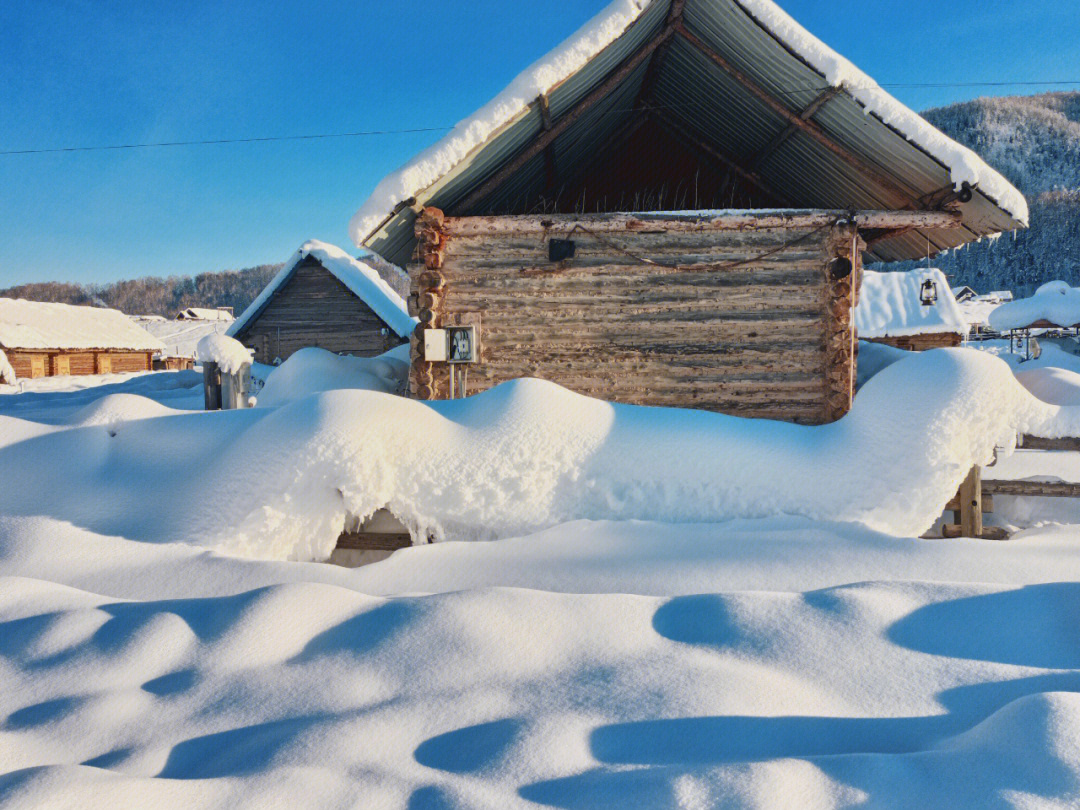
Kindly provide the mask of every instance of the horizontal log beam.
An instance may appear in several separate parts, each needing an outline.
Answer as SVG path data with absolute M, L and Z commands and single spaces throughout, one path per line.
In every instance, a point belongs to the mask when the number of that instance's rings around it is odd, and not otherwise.
M 338 539 L 336 547 L 341 549 L 364 550 L 396 550 L 412 546 L 412 541 L 409 533 L 347 532 L 343 532 Z
M 1014 480 L 983 480 L 982 484 L 984 492 L 996 494 L 1020 496 L 1062 497 L 1080 497 L 1080 483 L 1066 482 L 1049 482 Z
M 593 233 L 616 233 L 626 231 L 659 231 L 679 232 L 776 228 L 800 229 L 820 227 L 848 219 L 852 212 L 826 209 L 763 209 L 753 210 L 677 213 L 665 212 L 528 215 L 446 217 L 443 227 L 449 237 L 481 236 L 491 234 L 546 234 L 554 230 L 566 231 L 579 223 Z M 961 213 L 948 211 L 881 210 L 860 210 L 853 213 L 860 229 L 897 229 L 907 227 L 942 229 L 962 227 Z
M 1050 438 L 1041 437 L 1028 434 L 1023 434 L 1018 445 L 1025 449 L 1060 451 L 1080 451 L 1080 438 L 1072 437 Z

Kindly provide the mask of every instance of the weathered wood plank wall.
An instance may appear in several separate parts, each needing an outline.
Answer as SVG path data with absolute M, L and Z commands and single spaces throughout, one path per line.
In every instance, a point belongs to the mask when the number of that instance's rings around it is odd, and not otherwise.
M 739 415 L 812 423 L 832 422 L 850 408 L 854 375 L 853 284 L 860 270 L 856 226 L 835 224 L 835 217 L 786 221 L 752 216 L 734 226 L 655 215 L 644 223 L 628 215 L 444 218 L 430 209 L 417 222 L 424 260 L 409 267 L 422 328 L 478 319 L 481 326 L 481 363 L 469 368 L 469 393 L 479 392 L 508 379 L 526 376 L 546 378 L 583 394 L 621 402 L 699 408 Z M 414 337 L 411 391 L 418 398 L 446 398 L 449 390 L 447 365 L 424 363 L 418 339 Z M 549 239 L 573 239 L 574 257 L 560 262 L 549 261 Z M 839 256 L 854 262 L 847 278 L 833 279 L 831 261 Z
M 152 352 L 97 350 L 44 350 L 38 351 L 4 350 L 19 380 L 36 376 L 85 375 L 101 373 L 103 357 L 111 372 L 130 372 L 152 370 Z
M 963 336 L 954 332 L 944 332 L 895 337 L 875 338 L 870 339 L 871 342 L 883 343 L 894 347 L 910 351 L 923 351 L 935 348 L 940 348 L 960 346 L 963 340 Z
M 293 275 L 282 287 L 261 313 L 236 337 L 246 346 L 255 350 L 255 360 L 262 363 L 271 363 L 279 356 L 283 361 L 300 348 L 316 346 L 333 352 L 364 356 L 374 356 L 404 342 L 359 298 L 310 255 L 295 270 Z

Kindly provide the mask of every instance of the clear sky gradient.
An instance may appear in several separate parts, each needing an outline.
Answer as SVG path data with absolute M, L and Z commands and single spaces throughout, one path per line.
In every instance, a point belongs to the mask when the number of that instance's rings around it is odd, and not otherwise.
M 10 0 L 0 3 L 0 150 L 289 135 L 451 126 L 487 101 L 516 75 L 604 7 L 607 0 L 395 0 L 289 0 L 285 2 L 133 2 L 129 0 Z M 380 178 L 442 135 L 441 131 L 295 142 L 210 145 L 99 152 L 0 156 L 0 286 L 43 280 L 102 282 L 145 275 L 189 274 L 285 260 L 306 238 L 320 238 L 352 250 L 346 231 L 348 219 Z M 1071 0 L 781 0 L 789 13 L 883 84 L 903 84 L 889 91 L 916 110 L 982 95 L 1027 94 L 1055 89 L 1080 89 L 1080 4 Z M 1014 86 L 918 87 L 914 84 L 1014 82 Z M 1073 81 L 1070 86 L 1025 86 L 1022 82 Z

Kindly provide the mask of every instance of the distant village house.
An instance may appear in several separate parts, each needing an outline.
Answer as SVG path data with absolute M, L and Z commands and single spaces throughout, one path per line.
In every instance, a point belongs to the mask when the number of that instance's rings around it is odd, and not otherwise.
M 56 303 L 35 302 L 18 299 L 0 298 L 0 347 L 18 378 L 33 378 L 58 375 L 83 375 L 152 370 L 152 357 L 163 348 L 163 343 L 116 310 Z
M 317 347 L 336 353 L 364 357 L 377 355 L 407 341 L 417 323 L 407 312 L 405 302 L 380 275 L 379 271 L 401 274 L 400 270 L 373 253 L 360 260 L 331 245 L 313 240 L 304 244 L 254 301 L 228 329 L 227 334 L 254 350 L 255 361 L 268 364 L 285 360 L 300 348 Z

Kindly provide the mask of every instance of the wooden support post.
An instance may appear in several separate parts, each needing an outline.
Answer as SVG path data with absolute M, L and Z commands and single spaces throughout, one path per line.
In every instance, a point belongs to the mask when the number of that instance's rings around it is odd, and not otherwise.
M 981 469 L 976 464 L 970 471 L 960 486 L 959 493 L 960 518 L 959 522 L 963 536 L 977 538 L 983 534 Z

